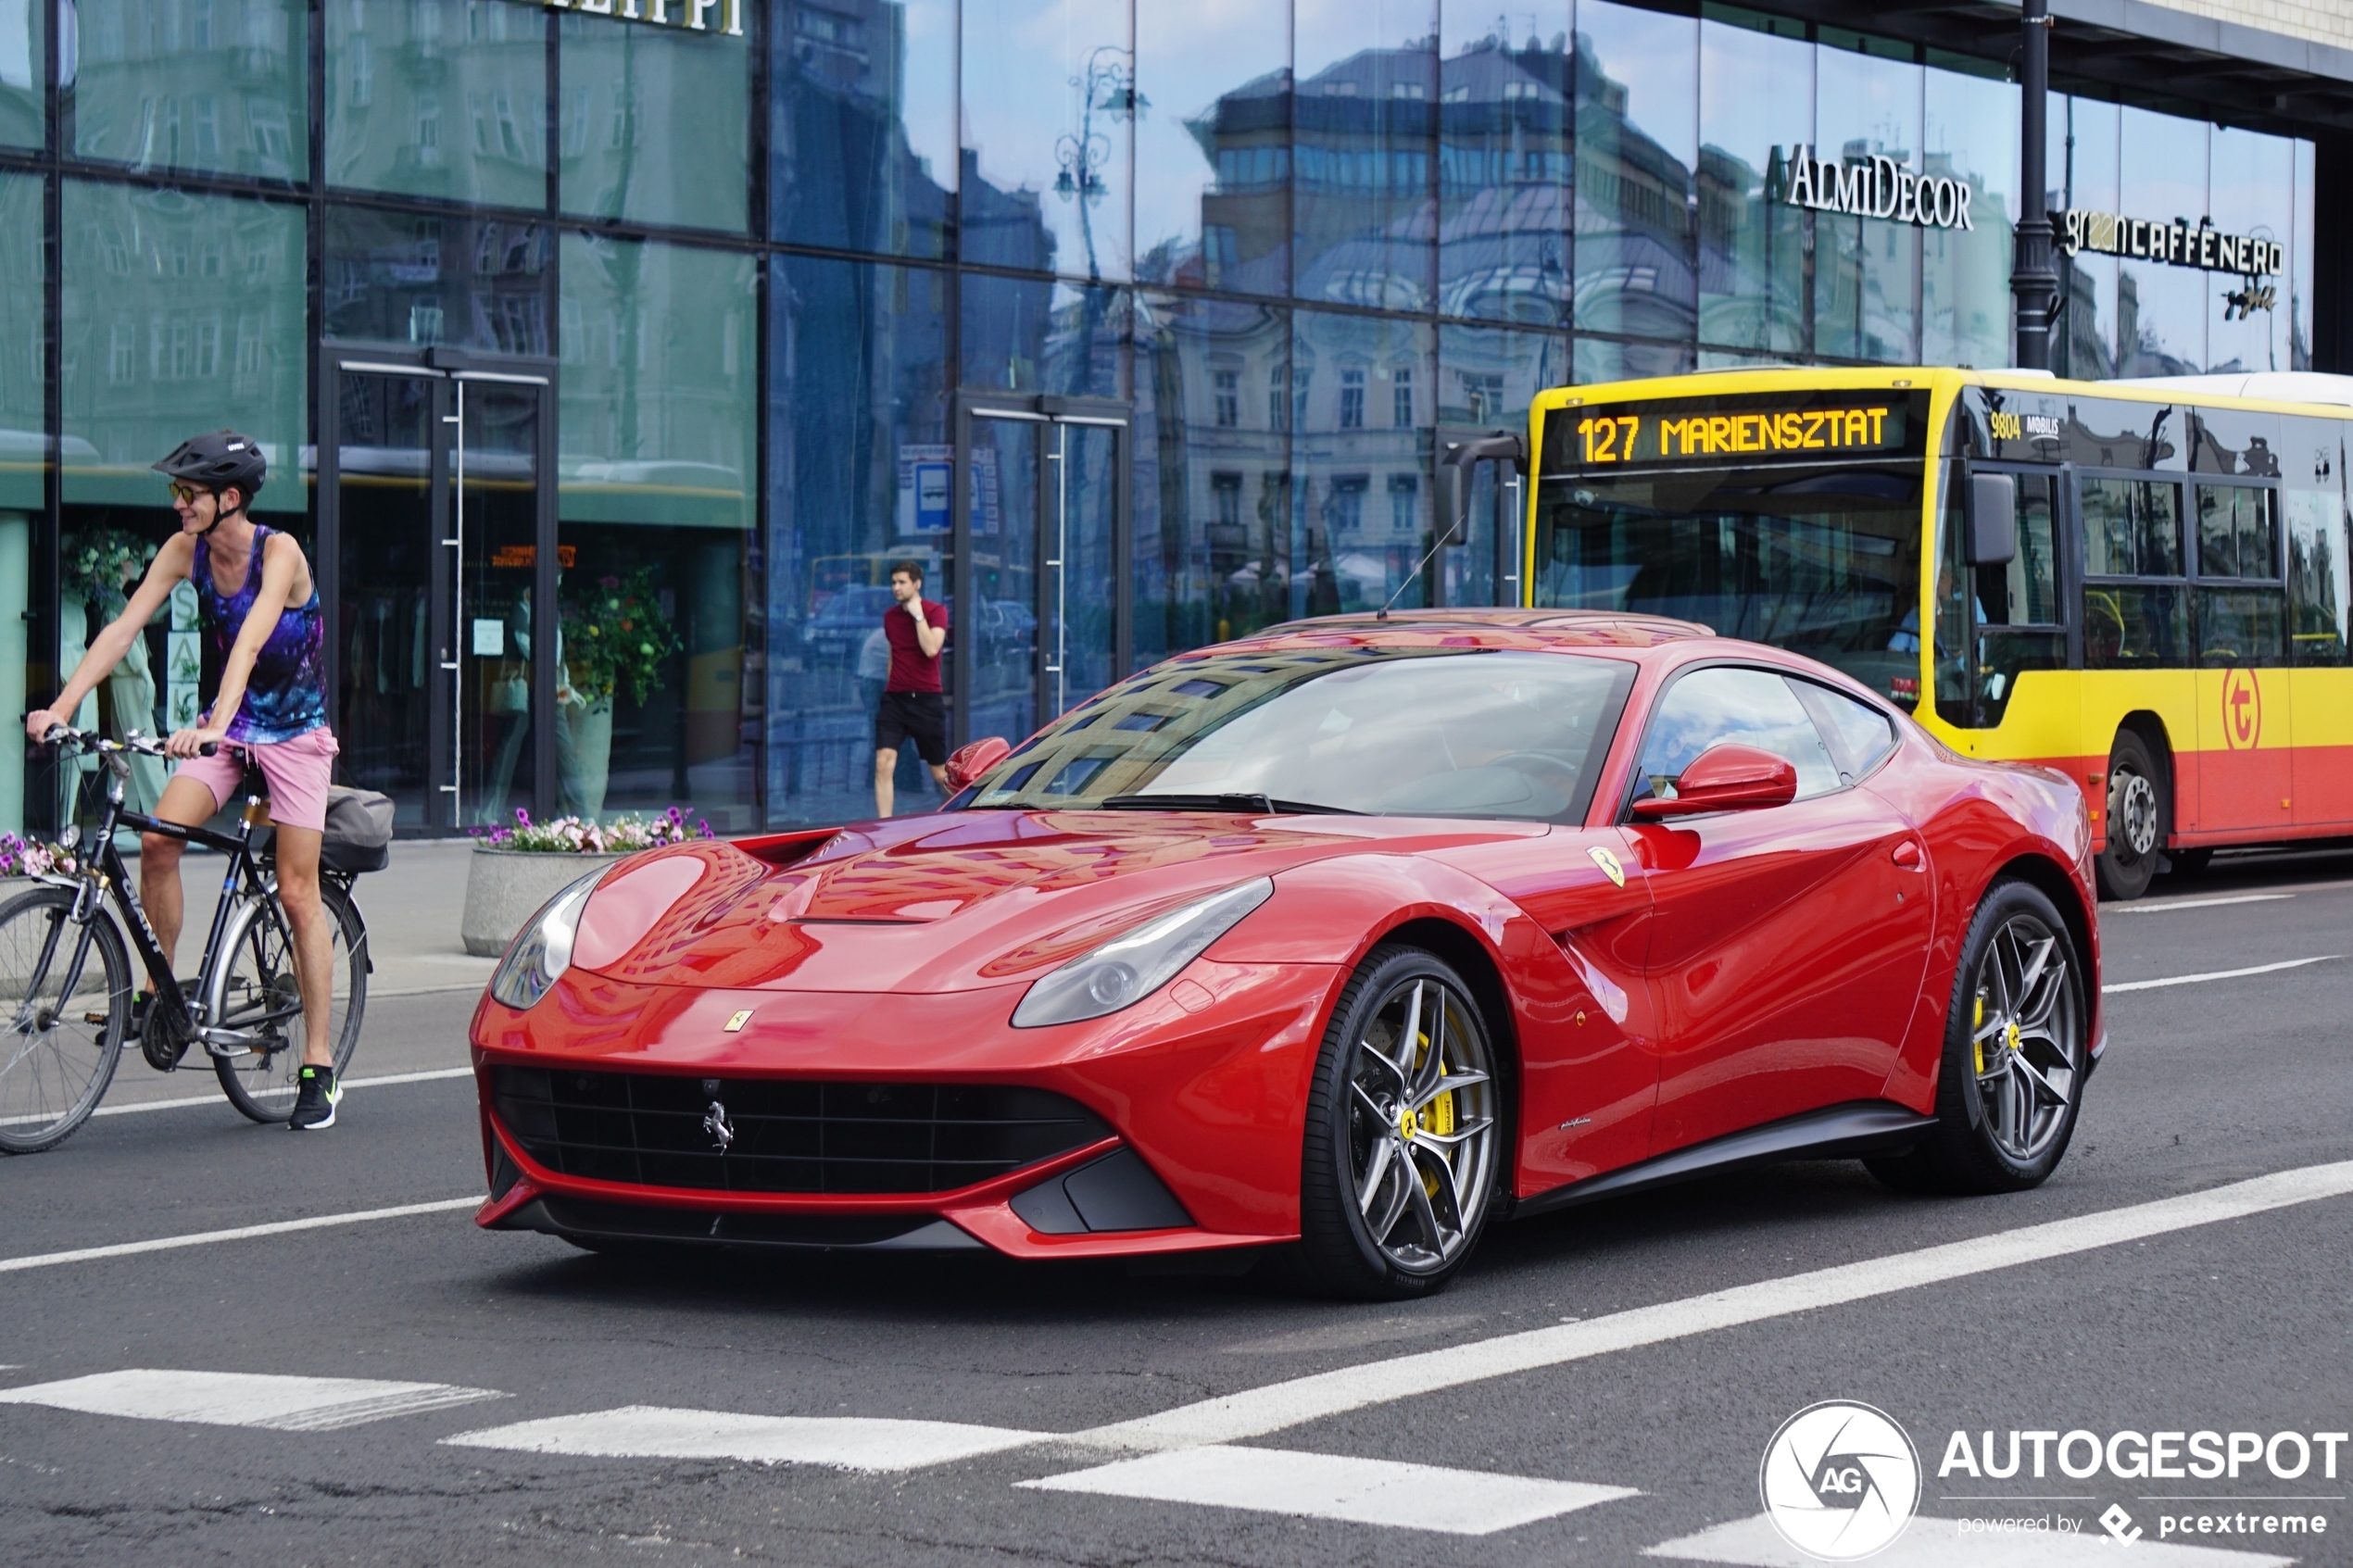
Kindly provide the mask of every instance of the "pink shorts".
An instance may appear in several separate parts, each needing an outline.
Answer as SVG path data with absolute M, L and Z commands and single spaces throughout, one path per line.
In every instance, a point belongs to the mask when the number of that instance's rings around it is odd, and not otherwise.
M 323 831 L 333 760 L 340 749 L 329 727 L 321 726 L 288 741 L 271 744 L 224 743 L 214 755 L 182 760 L 175 776 L 191 779 L 210 790 L 217 807 L 228 802 L 237 790 L 245 771 L 239 752 L 249 752 L 268 784 L 271 820 L 277 824 Z

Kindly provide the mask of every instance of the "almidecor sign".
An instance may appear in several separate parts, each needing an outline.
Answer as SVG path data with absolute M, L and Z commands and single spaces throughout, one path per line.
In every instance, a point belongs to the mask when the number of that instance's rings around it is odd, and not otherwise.
M 1894 220 L 1923 227 L 1972 231 L 1971 187 L 1966 181 L 1909 171 L 1892 157 L 1875 155 L 1860 160 L 1833 161 L 1817 157 L 1812 147 L 1802 144 L 1773 151 L 1773 161 L 1780 165 L 1780 187 L 1786 205 L 1825 212 Z
M 540 0 L 545 8 L 610 17 L 621 20 L 635 20 L 659 25 L 674 25 L 689 31 L 714 31 L 724 35 L 742 36 L 742 0 Z
M 2223 234 L 2205 220 L 2196 225 L 2124 218 L 2117 214 L 2072 208 L 2060 216 L 2057 245 L 2069 257 L 2087 251 L 2259 278 L 2284 272 L 2286 256 L 2283 245 L 2255 236 Z

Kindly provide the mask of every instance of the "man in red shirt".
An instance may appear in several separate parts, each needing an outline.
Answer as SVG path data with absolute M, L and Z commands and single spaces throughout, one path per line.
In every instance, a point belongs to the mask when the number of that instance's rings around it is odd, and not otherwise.
M 875 717 L 875 793 L 878 817 L 889 818 L 894 809 L 894 772 L 902 741 L 912 738 L 944 797 L 947 794 L 947 723 L 940 672 L 941 656 L 948 634 L 949 614 L 943 606 L 922 597 L 923 566 L 907 559 L 893 564 L 889 581 L 894 601 L 883 615 L 890 658 L 888 674 Z

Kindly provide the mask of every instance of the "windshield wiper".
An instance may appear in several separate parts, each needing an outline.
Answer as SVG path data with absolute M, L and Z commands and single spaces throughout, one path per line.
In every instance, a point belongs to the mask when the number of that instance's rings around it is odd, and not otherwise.
M 1327 814 L 1357 815 L 1365 813 L 1339 807 L 1283 799 L 1258 793 L 1237 793 L 1200 794 L 1128 794 L 1113 796 L 1084 808 L 1088 809 L 1252 812 L 1262 814 Z

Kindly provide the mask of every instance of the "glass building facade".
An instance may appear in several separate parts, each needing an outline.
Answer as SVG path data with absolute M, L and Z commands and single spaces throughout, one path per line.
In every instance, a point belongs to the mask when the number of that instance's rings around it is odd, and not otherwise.
M 1481 491 L 1467 533 L 1432 551 L 1431 462 L 1449 433 L 1515 424 L 1543 386 L 1753 362 L 2007 364 L 2020 106 L 2002 63 L 1752 9 L 1556 0 L 1506 14 L 1443 0 L 1313 0 L 1230 7 L 1078 0 L 82 0 L 0 7 L 0 697 L 44 702 L 172 523 L 152 460 L 195 430 L 235 426 L 260 441 L 273 467 L 256 516 L 304 538 L 326 591 L 345 777 L 395 795 L 404 831 L 448 832 L 533 811 L 686 809 L 731 833 L 868 815 L 888 567 L 912 558 L 954 618 L 949 681 L 958 737 L 1024 733 L 1140 663 L 1279 620 L 1387 602 L 1494 603 L 1518 595 L 1506 495 Z M 2052 96 L 2049 207 L 2212 227 L 2283 247 L 2268 295 L 2223 273 L 2084 249 L 2067 261 L 2058 368 L 2082 377 L 2314 366 L 2316 144 L 2087 90 Z M 208 675 L 184 592 L 82 715 L 116 731 L 186 723 Z M 1800 154 L 1966 186 L 1967 228 L 1812 209 L 1790 198 Z M 0 826 L 55 822 L 66 782 L 39 753 L 0 773 Z M 901 798 L 929 798 L 910 757 Z

